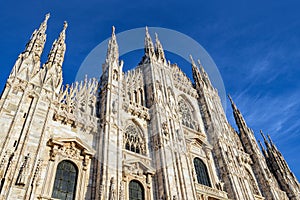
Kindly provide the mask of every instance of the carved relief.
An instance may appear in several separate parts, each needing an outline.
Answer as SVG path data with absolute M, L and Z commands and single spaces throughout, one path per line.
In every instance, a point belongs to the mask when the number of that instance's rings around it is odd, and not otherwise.
M 24 186 L 26 184 L 28 176 L 28 171 L 29 165 L 28 167 L 30 160 L 30 156 L 28 153 L 27 156 L 24 157 L 24 160 L 21 166 L 19 171 L 18 176 L 16 183 L 16 185 L 19 185 Z
M 82 160 L 83 171 L 84 170 L 86 170 L 92 156 L 94 154 L 92 150 L 89 150 L 89 148 L 84 146 L 82 142 L 78 139 L 74 138 L 66 139 L 59 138 L 55 139 L 56 138 L 52 138 L 48 141 L 47 145 L 51 147 L 50 154 L 50 160 L 54 161 L 56 157 L 58 154 L 65 158 L 69 158 L 73 160 Z
M 110 181 L 109 197 L 109 200 L 116 200 L 115 187 L 115 181 L 113 176 Z

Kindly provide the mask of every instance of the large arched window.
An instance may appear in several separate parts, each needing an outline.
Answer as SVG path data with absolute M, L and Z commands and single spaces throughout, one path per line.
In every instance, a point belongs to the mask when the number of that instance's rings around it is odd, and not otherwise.
M 194 165 L 197 176 L 197 180 L 199 184 L 205 185 L 211 187 L 211 185 L 208 173 L 207 168 L 203 161 L 201 159 L 197 158 L 195 158 L 194 161 Z
M 55 179 L 52 195 L 53 198 L 55 198 L 63 200 L 71 200 L 75 199 L 76 188 L 78 172 L 76 165 L 69 161 L 66 160 L 62 161 L 58 164 Z
M 178 103 L 179 105 L 179 112 L 181 115 L 182 119 L 182 123 L 183 125 L 193 129 L 195 129 L 194 119 L 193 121 L 192 116 L 192 110 L 191 108 L 184 99 L 181 98 Z
M 133 180 L 131 182 L 130 180 L 129 187 L 129 200 L 143 200 L 145 199 L 144 194 L 144 189 L 141 183 L 137 181 Z
M 146 153 L 145 145 L 145 141 L 143 136 L 137 126 L 133 124 L 130 124 L 130 125 L 126 127 L 124 134 L 124 139 L 123 137 L 125 149 L 129 150 L 133 152 L 145 155 Z

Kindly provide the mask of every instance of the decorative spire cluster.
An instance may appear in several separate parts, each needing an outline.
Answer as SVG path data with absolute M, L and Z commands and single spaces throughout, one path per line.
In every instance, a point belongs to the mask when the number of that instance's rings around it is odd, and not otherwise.
M 265 142 L 266 150 L 261 143 L 262 142 L 259 142 L 266 160 L 269 168 L 276 178 L 280 186 L 287 194 L 290 199 L 299 199 L 300 197 L 300 186 L 297 180 L 297 179 L 290 169 L 287 163 L 281 153 L 277 148 L 273 142 L 269 134 L 267 134 L 267 139 L 265 135 L 261 130 L 260 132 Z
M 159 34 L 155 33 L 155 48 L 151 38 L 148 28 L 146 25 L 145 32 L 145 44 L 144 51 L 145 53 L 140 64 L 145 63 L 150 63 L 156 61 L 161 62 L 165 64 L 167 63 L 166 60 L 163 48 L 161 43 L 159 40 L 158 35 Z
M 62 76 L 62 66 L 66 49 L 65 39 L 66 37 L 66 30 L 68 25 L 66 21 L 65 21 L 63 26 L 63 30 L 60 33 L 58 38 L 54 41 L 46 62 L 43 67 L 43 72 L 45 73 L 43 81 L 44 85 L 46 86 L 53 91 L 57 92 L 58 93 L 61 87 L 63 79 Z
M 194 58 L 190 55 L 191 62 L 192 66 L 192 70 L 193 76 L 196 86 L 197 87 L 203 87 L 203 86 L 207 88 L 213 89 L 213 87 L 207 73 L 206 72 L 199 59 L 198 60 L 199 67 L 198 67 L 193 59 Z M 199 69 L 200 66 L 200 71 Z

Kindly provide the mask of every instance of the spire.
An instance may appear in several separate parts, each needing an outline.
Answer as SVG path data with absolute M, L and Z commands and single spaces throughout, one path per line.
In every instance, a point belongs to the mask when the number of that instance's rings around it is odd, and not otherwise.
M 265 158 L 269 156 L 268 155 L 260 140 L 258 140 L 260 146 L 262 151 Z
M 30 39 L 26 45 L 25 49 L 19 56 L 10 74 L 9 78 L 16 77 L 27 80 L 31 79 L 40 69 L 40 58 L 43 51 L 46 39 L 46 34 L 45 34 L 47 27 L 47 22 L 51 14 L 47 14 L 44 20 L 41 24 L 39 28 L 34 30 L 32 34 Z M 26 62 L 26 65 L 23 64 Z
M 229 93 L 228 96 L 228 97 L 231 103 L 233 109 L 237 109 L 237 108 L 230 95 Z
M 146 25 L 145 32 L 146 30 L 145 39 L 145 45 L 144 49 L 146 57 L 151 58 L 155 55 L 154 48 L 154 46 L 152 40 L 148 31 L 148 27 Z
M 53 43 L 52 47 L 48 56 L 48 59 L 46 63 L 47 66 L 56 64 L 57 65 L 61 67 L 64 60 L 64 58 L 66 47 L 65 40 L 66 36 L 66 32 L 65 34 L 68 25 L 66 21 L 65 21 L 63 26 L 63 30 L 60 33 L 59 37 Z
M 49 13 L 45 15 L 45 19 L 44 20 L 41 24 L 39 28 L 34 31 L 29 41 L 26 45 L 26 47 L 24 53 L 28 52 L 29 54 L 32 53 L 36 53 L 34 54 L 40 58 L 40 57 L 44 48 L 45 43 L 46 39 L 46 34 L 45 34 L 47 27 L 47 22 L 50 17 L 50 15 Z
M 116 61 L 118 62 L 119 58 L 118 44 L 117 43 L 115 32 L 115 28 L 116 27 L 112 26 L 112 33 L 111 38 L 108 43 L 108 47 L 107 51 L 106 62 L 108 64 L 113 62 Z
M 246 132 L 248 133 L 249 132 L 248 128 L 249 129 L 243 116 L 232 99 L 230 95 L 228 95 L 229 100 L 230 100 L 233 112 L 234 117 L 237 125 L 241 134 L 245 133 Z
M 260 134 L 261 134 L 264 140 L 264 142 L 268 150 L 271 148 L 271 147 L 263 132 L 264 131 L 260 130 Z
M 156 55 L 158 59 L 158 60 L 162 60 L 164 62 L 166 61 L 164 51 L 162 45 L 159 40 L 158 35 L 159 34 L 155 33 L 156 41 L 156 50 L 155 48 Z
M 276 147 L 271 138 L 269 134 L 267 134 L 268 139 L 270 143 L 272 146 L 273 147 L 276 149 Z
M 189 57 L 190 57 L 192 68 L 192 72 L 194 81 L 197 89 L 198 88 L 200 87 L 202 82 L 203 82 L 201 73 L 200 72 L 198 67 L 195 63 L 193 58 L 191 54 Z
M 210 80 L 208 75 L 200 61 L 200 59 L 198 59 L 198 63 L 200 67 L 200 71 L 204 81 L 206 83 L 207 87 L 213 88 L 213 87 Z
M 48 60 L 46 62 L 43 67 L 43 71 L 44 69 L 46 73 L 44 76 L 44 83 L 46 87 L 48 86 L 52 90 L 58 93 L 62 84 L 62 66 L 66 49 L 65 39 L 66 37 L 66 30 L 68 25 L 66 21 L 65 21 L 63 26 L 63 30 L 60 33 L 58 39 L 56 39 L 53 43 L 52 47 L 48 56 Z

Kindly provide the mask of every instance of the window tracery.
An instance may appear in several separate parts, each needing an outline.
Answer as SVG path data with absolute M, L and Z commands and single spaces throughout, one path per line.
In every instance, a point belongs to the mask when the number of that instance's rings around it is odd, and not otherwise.
M 184 99 L 180 99 L 178 103 L 179 105 L 179 112 L 181 115 L 182 119 L 182 123 L 183 125 L 193 129 L 195 129 L 195 126 L 194 121 L 192 117 L 192 110 L 185 101 Z
M 140 131 L 136 125 L 130 124 L 130 125 L 126 127 L 124 134 L 124 143 L 125 149 L 136 153 L 145 155 L 146 154 L 145 145 L 145 141 Z

